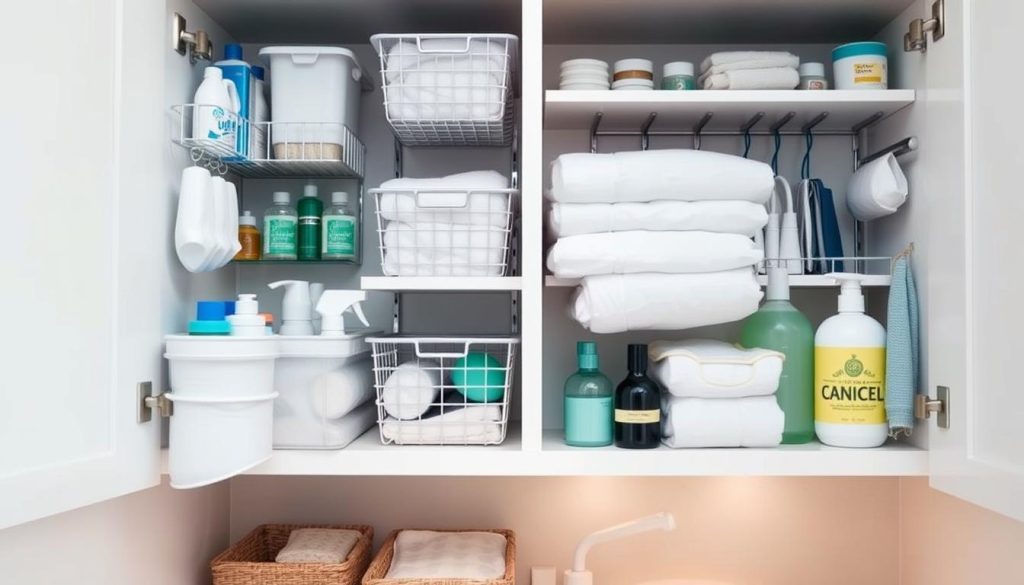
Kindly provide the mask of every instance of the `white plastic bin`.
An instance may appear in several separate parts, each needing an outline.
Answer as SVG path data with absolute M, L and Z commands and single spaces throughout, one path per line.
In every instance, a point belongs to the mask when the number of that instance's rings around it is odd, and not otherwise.
M 170 419 L 169 442 L 169 470 L 171 486 L 177 488 L 194 488 L 218 482 L 242 472 L 268 459 L 272 453 L 272 434 L 274 394 L 224 398 L 180 396 L 173 393 L 166 396 L 173 402 L 174 411 Z
M 276 366 L 274 377 L 274 388 L 278 395 L 274 408 L 273 443 L 275 448 L 314 449 L 339 449 L 346 446 L 373 426 L 376 420 L 376 409 L 373 403 L 374 392 L 370 352 L 364 333 L 339 337 L 285 337 L 281 339 L 281 354 Z
M 322 159 L 341 160 L 344 154 L 345 126 L 357 133 L 360 109 L 360 92 L 365 83 L 363 70 L 351 50 L 339 47 L 317 46 L 275 46 L 261 49 L 259 55 L 269 60 L 271 95 L 271 140 L 274 146 L 274 157 L 280 159 Z
M 177 397 L 191 397 L 226 398 L 266 395 L 274 391 L 273 384 L 275 361 L 279 353 L 277 336 L 254 337 L 170 335 L 165 337 L 166 350 L 164 356 L 169 362 L 170 387 Z

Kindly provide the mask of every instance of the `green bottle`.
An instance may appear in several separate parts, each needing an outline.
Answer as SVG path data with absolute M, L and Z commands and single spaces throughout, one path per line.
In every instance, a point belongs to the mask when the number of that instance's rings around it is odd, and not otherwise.
M 814 331 L 808 319 L 789 302 L 788 275 L 785 268 L 770 268 L 769 272 L 766 300 L 759 310 L 744 321 L 741 336 L 741 344 L 748 348 L 761 348 L 779 351 L 785 355 L 785 359 L 776 398 L 785 415 L 785 423 L 782 442 L 786 444 L 802 444 L 814 440 Z
M 310 184 L 304 187 L 304 196 L 297 201 L 298 220 L 298 232 L 297 236 L 298 242 L 297 256 L 298 260 L 320 260 L 321 230 L 321 218 L 323 211 L 323 203 L 318 197 L 317 186 Z
M 577 345 L 578 371 L 568 378 L 564 387 L 564 418 L 565 440 L 567 445 L 581 447 L 596 447 L 612 445 L 613 440 L 613 385 L 609 378 L 598 370 L 599 360 L 596 343 L 591 341 L 580 341 Z

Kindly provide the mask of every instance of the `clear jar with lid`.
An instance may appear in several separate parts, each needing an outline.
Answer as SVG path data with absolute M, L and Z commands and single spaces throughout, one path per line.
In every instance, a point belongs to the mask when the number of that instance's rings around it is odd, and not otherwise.
M 666 63 L 663 67 L 663 74 L 661 84 L 661 90 L 691 90 L 696 89 L 694 73 L 694 65 L 690 62 L 681 61 Z
M 823 63 L 815 62 L 808 62 L 799 64 L 799 73 L 800 81 L 798 89 L 805 90 L 824 90 L 828 89 L 828 83 L 825 74 L 825 67 Z

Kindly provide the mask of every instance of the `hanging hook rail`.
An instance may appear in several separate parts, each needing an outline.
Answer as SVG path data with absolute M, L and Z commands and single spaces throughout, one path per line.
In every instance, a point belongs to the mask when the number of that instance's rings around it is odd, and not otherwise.
M 829 112 L 822 112 L 814 118 L 802 126 L 801 131 L 802 134 L 807 134 L 811 132 L 814 128 L 825 120 L 829 116 Z
M 649 131 L 657 116 L 657 112 L 651 112 L 643 124 L 640 131 L 641 137 L 641 150 L 648 150 L 650 142 L 650 136 Z
M 765 116 L 765 112 L 762 111 L 755 114 L 746 122 L 741 127 L 741 131 L 743 135 L 744 148 L 743 157 L 747 158 L 752 145 L 751 133 L 751 129 Z
M 783 127 L 789 123 L 796 115 L 796 112 L 790 111 L 779 120 L 770 126 L 770 131 L 772 135 L 779 134 Z
M 884 116 L 884 112 L 878 111 L 873 114 L 864 120 L 860 122 L 853 126 L 851 130 L 855 134 L 859 134 L 863 130 L 877 122 Z
M 867 156 L 859 161 L 859 165 L 863 165 L 891 153 L 897 156 L 902 156 L 918 149 L 919 143 L 917 137 L 911 136 L 888 146 L 872 154 Z
M 705 126 L 709 123 L 713 116 L 713 112 L 706 112 L 698 122 L 693 126 L 693 146 L 694 150 L 700 150 L 701 146 L 701 136 Z

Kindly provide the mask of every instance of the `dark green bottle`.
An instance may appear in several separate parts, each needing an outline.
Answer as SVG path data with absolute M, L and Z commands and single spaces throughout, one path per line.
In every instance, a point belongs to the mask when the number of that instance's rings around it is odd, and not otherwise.
M 298 232 L 297 236 L 298 244 L 297 256 L 298 260 L 319 260 L 321 256 L 321 218 L 323 210 L 323 203 L 318 197 L 317 186 L 310 184 L 304 187 L 304 196 L 297 201 L 298 222 Z
M 628 376 L 617 386 L 615 400 L 615 445 L 620 448 L 635 449 L 652 449 L 659 447 L 661 435 L 661 390 L 657 383 L 646 375 L 648 363 L 648 347 L 643 344 L 629 344 L 628 349 Z

